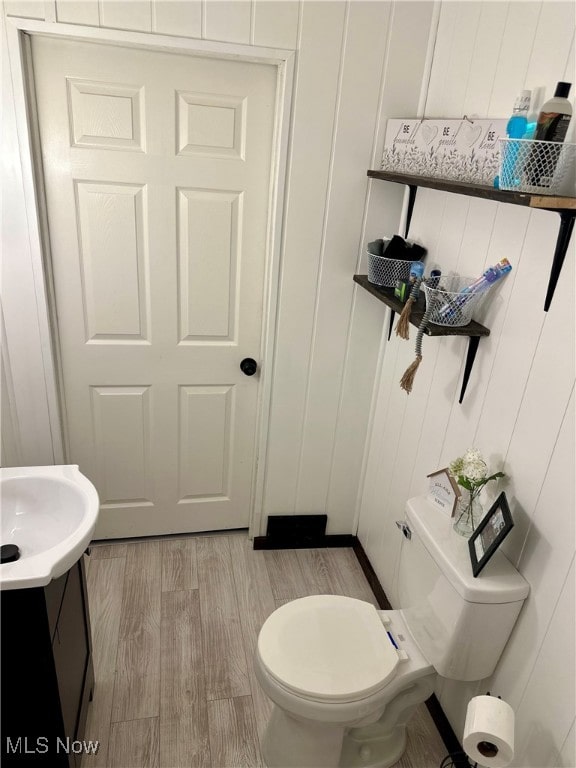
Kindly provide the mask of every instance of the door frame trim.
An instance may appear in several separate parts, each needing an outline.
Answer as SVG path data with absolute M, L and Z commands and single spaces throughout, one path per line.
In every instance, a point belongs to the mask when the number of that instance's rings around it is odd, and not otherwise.
M 61 381 L 56 319 L 53 310 L 53 289 L 47 236 L 47 224 L 41 164 L 37 162 L 40 154 L 34 99 L 30 98 L 32 82 L 26 63 L 29 37 L 35 34 L 88 42 L 98 42 L 125 47 L 271 64 L 277 66 L 277 83 L 265 269 L 265 289 L 260 357 L 261 362 L 257 412 L 249 533 L 250 538 L 261 533 L 271 399 L 273 361 L 275 344 L 288 147 L 292 107 L 295 60 L 295 51 L 240 44 L 234 44 L 148 33 L 49 22 L 8 16 L 5 20 L 23 186 L 33 275 L 37 317 L 41 342 L 38 352 L 42 358 L 50 434 L 45 440 L 52 446 L 53 463 L 65 463 L 63 419 L 64 404 L 59 388 Z M 18 392 L 18 381 L 14 381 L 14 389 Z

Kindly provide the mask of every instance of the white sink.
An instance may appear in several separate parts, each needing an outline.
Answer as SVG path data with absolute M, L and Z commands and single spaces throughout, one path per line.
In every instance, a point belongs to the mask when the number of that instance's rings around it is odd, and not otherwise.
M 92 484 L 79 470 L 77 465 L 7 468 L 0 469 L 0 514 L 1 522 L 0 545 L 13 544 L 20 548 L 19 560 L 0 564 L 0 588 L 4 590 L 45 586 L 53 579 L 62 575 L 80 558 L 90 542 L 98 516 L 99 502 L 96 490 Z

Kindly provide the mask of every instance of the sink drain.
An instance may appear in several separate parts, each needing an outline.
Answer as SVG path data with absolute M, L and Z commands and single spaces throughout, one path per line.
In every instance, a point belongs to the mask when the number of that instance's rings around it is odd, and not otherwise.
M 6 563 L 13 562 L 19 559 L 20 555 L 20 551 L 18 546 L 14 544 L 8 544 L 0 546 L 0 564 Z

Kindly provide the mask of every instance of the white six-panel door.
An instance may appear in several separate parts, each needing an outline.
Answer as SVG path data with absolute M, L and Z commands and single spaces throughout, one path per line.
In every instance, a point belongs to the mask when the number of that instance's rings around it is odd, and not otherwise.
M 95 483 L 101 499 L 101 515 L 97 536 L 104 538 L 245 527 L 249 519 L 254 458 L 258 376 L 247 377 L 238 369 L 241 359 L 260 355 L 277 67 L 273 65 L 157 52 L 33 36 L 32 52 L 46 197 L 61 366 L 67 462 L 74 463 Z

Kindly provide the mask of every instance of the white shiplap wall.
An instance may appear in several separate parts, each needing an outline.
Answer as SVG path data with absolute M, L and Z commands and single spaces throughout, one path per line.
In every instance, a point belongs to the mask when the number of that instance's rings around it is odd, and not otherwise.
M 387 209 L 376 215 L 367 196 L 366 168 L 373 167 L 382 147 L 381 114 L 414 112 L 418 102 L 433 6 L 426 3 L 397 4 L 394 8 L 385 3 L 304 3 L 302 8 L 294 127 L 292 137 L 273 398 L 266 501 L 267 514 L 329 513 L 329 533 L 347 533 L 351 531 L 383 312 L 363 291 L 356 293 L 350 283 L 365 241 L 398 223 L 402 190 L 393 190 Z M 411 58 L 404 66 L 404 82 L 398 78 L 398 50 L 411 52 Z M 377 190 L 373 198 L 382 200 Z
M 574 245 L 572 241 L 552 307 L 546 314 L 543 305 L 559 220 L 557 215 L 420 189 L 410 234 L 429 248 L 429 260 L 464 274 L 474 275 L 506 255 L 513 265 L 513 272 L 496 288 L 482 319 L 492 332 L 481 343 L 463 405 L 457 404 L 467 340 L 424 338 L 423 359 L 410 397 L 398 388 L 402 373 L 414 357 L 414 330 L 409 344 L 394 338 L 384 346 L 381 376 L 377 383 L 372 433 L 368 446 L 358 535 L 393 604 L 397 600 L 393 575 L 400 544 L 394 521 L 402 516 L 405 499 L 425 491 L 427 473 L 445 465 L 473 443 L 489 458 L 491 467 L 506 471 L 507 480 L 490 488 L 486 504 L 504 487 L 517 525 L 503 548 L 531 584 L 531 593 L 493 678 L 476 685 L 440 680 L 436 692 L 458 735 L 462 734 L 466 704 L 471 695 L 488 690 L 510 702 L 517 714 L 515 767 L 574 766 L 574 683 L 574 543 Z M 442 2 L 425 113 L 429 117 L 469 115 L 501 117 L 509 114 L 517 92 L 525 87 L 535 91 L 535 109 L 551 94 L 558 79 L 574 83 L 574 4 L 553 2 Z

